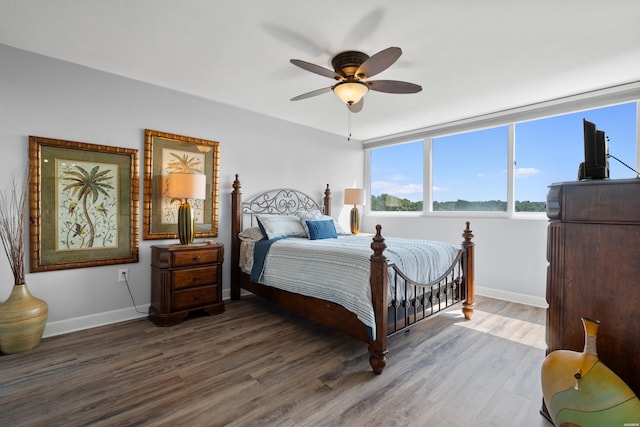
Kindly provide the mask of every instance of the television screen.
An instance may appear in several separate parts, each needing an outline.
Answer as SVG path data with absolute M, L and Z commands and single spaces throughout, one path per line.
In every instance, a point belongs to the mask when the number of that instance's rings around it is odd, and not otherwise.
M 583 120 L 584 144 L 584 163 L 580 165 L 579 179 L 600 179 L 609 178 L 608 150 L 606 138 L 604 131 L 598 130 L 595 124 L 584 119 Z

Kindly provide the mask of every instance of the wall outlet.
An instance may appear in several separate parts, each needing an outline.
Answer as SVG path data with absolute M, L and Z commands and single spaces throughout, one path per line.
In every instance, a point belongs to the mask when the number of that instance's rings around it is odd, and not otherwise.
M 118 276 L 118 281 L 121 282 L 128 282 L 128 277 L 129 279 L 128 273 L 128 269 L 119 269 Z

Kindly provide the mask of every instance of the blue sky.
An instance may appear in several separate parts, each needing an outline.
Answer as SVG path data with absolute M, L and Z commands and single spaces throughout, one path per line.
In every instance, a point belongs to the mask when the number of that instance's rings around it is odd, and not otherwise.
M 592 122 L 609 137 L 609 152 L 635 169 L 635 149 L 636 103 L 629 103 L 620 105 L 520 123 L 516 124 L 516 200 L 545 201 L 550 183 L 577 180 L 578 164 L 584 160 L 582 118 Z M 507 126 L 463 134 L 435 138 L 433 146 L 433 196 L 435 201 L 470 200 L 506 200 L 507 158 Z M 372 150 L 371 173 L 371 191 L 374 196 L 385 193 L 416 201 L 422 200 L 423 164 L 423 144 L 419 142 L 399 145 Z M 635 173 L 610 158 L 611 179 L 634 178 Z

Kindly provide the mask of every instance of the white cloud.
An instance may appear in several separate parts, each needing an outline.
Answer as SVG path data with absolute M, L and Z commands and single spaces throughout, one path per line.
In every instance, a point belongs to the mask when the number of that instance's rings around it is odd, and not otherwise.
M 436 192 L 446 192 L 450 190 L 448 189 L 450 188 L 446 187 L 433 186 L 433 191 Z
M 539 174 L 541 171 L 535 168 L 517 168 L 515 172 L 517 178 L 525 178 Z
M 371 183 L 371 190 L 373 194 L 380 194 L 385 193 L 394 195 L 398 196 L 409 195 L 419 195 L 422 199 L 423 185 L 421 184 L 401 184 L 395 181 L 391 182 L 387 181 L 377 181 Z

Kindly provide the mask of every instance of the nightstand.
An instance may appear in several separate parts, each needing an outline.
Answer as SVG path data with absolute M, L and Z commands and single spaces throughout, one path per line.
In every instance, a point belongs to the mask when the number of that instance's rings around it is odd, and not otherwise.
M 151 302 L 149 310 L 149 319 L 158 326 L 167 326 L 181 323 L 191 311 L 201 310 L 211 315 L 220 313 L 224 311 L 224 303 L 222 299 L 222 264 L 224 256 L 224 248 L 222 244 L 210 242 L 185 245 L 162 245 L 152 246 L 151 269 Z

